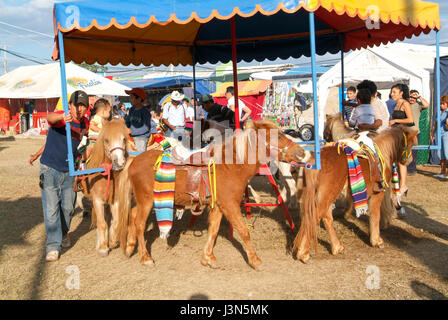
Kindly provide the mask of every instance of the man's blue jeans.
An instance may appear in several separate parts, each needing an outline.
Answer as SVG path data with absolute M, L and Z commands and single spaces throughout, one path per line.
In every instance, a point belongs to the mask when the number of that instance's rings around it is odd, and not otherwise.
M 185 137 L 185 129 L 183 126 L 179 126 L 178 128 L 177 126 L 175 130 L 168 129 L 167 135 L 172 138 L 176 139 L 180 141 L 184 141 Z
M 45 226 L 47 235 L 46 248 L 46 253 L 55 250 L 61 252 L 62 237 L 69 231 L 72 216 L 74 212 L 76 197 L 76 193 L 73 191 L 74 177 L 69 176 L 69 172 L 61 172 L 42 164 L 40 166 L 40 178 L 41 194 Z
M 137 151 L 138 152 L 145 152 L 147 149 L 147 145 L 149 138 L 150 137 L 140 136 L 135 136 L 137 137 L 133 137 Z

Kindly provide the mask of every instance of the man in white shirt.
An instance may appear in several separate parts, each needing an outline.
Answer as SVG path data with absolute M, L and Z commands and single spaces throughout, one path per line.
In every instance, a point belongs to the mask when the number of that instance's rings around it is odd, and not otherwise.
M 182 102 L 184 95 L 179 93 L 178 91 L 173 91 L 170 96 L 171 102 L 166 103 L 163 108 L 163 114 L 162 119 L 163 123 L 167 126 L 168 130 L 167 135 L 171 137 L 176 138 L 182 141 L 185 134 L 185 123 L 187 116 L 187 111 L 185 107 Z
M 378 133 L 389 127 L 389 121 L 390 115 L 386 104 L 377 97 L 377 87 L 375 83 L 369 80 L 365 80 L 357 85 L 357 90 L 364 89 L 368 89 L 371 93 L 374 99 L 371 105 L 373 109 L 375 116 L 375 121 L 373 125 L 364 125 L 359 129 L 366 130 L 376 130 Z
M 247 107 L 241 99 L 238 99 L 239 111 L 239 117 L 241 125 L 242 128 L 244 123 L 247 120 L 251 113 L 251 109 Z M 228 103 L 227 107 L 231 109 L 231 110 L 235 112 L 235 105 L 234 90 L 234 86 L 229 86 L 231 87 L 227 87 L 225 95 L 228 101 Z
M 390 115 L 386 104 L 376 96 L 374 100 L 371 104 L 375 114 L 375 118 L 380 120 L 382 121 L 382 125 L 377 129 L 377 132 L 381 132 L 389 127 L 389 123 Z
M 183 99 L 183 103 L 186 109 L 186 120 L 189 121 L 194 121 L 194 109 L 191 105 L 190 103 L 190 99 L 188 97 L 184 97 Z

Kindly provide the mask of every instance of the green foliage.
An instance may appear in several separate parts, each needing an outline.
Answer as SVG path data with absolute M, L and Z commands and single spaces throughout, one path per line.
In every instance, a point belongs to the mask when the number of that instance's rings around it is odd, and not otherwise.
M 81 64 L 77 64 L 80 66 L 92 72 L 97 73 L 104 73 L 108 71 L 108 67 L 100 65 L 95 64 L 91 65 L 86 63 L 87 62 L 82 62 Z

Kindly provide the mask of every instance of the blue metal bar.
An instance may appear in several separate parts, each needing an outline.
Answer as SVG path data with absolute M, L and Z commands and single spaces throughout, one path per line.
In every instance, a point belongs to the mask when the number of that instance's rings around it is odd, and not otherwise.
M 341 88 L 339 88 L 339 97 L 340 101 L 339 99 L 340 104 L 339 106 L 339 110 L 342 116 L 344 116 L 344 110 L 343 103 L 342 105 L 344 95 L 343 93 L 343 89 Z
M 60 67 L 61 85 L 62 101 L 63 109 L 66 116 L 69 112 L 68 99 L 68 95 L 66 78 L 65 61 L 65 57 L 63 37 L 63 34 L 60 30 L 58 33 L 58 41 L 60 56 Z M 71 130 L 70 123 L 66 123 L 66 128 L 67 148 L 69 171 L 69 176 L 74 176 L 105 171 L 104 168 L 100 168 L 81 171 L 75 171 L 74 164 L 74 159 L 72 145 Z
M 414 150 L 439 150 L 440 148 L 440 146 L 430 145 L 426 145 L 422 146 L 415 146 L 411 149 Z
M 305 141 L 301 142 L 296 142 L 297 145 L 308 145 L 315 144 L 315 141 Z M 324 144 L 326 143 L 326 140 L 320 140 L 319 143 Z
M 441 100 L 440 93 L 441 92 L 440 85 L 440 37 L 439 32 L 440 31 L 436 30 L 436 97 L 435 97 L 437 113 L 437 142 L 436 146 L 438 151 L 441 147 L 441 132 L 440 121 L 441 113 L 440 98 Z
M 340 104 L 340 108 L 343 119 L 345 119 L 345 107 L 343 106 L 345 86 L 345 74 L 344 55 L 344 40 L 342 35 L 341 38 L 341 81 Z
M 58 40 L 60 56 L 60 71 L 61 81 L 62 103 L 63 109 L 66 116 L 69 113 L 68 100 L 67 84 L 66 79 L 65 60 L 64 45 L 63 38 L 63 34 L 60 30 L 58 33 Z M 74 166 L 74 160 L 72 147 L 71 130 L 70 123 L 66 123 L 66 136 L 67 140 L 68 156 L 69 172 L 70 176 L 73 176 L 75 171 Z
M 317 85 L 316 62 L 316 55 L 315 32 L 315 25 L 314 12 L 310 12 L 309 15 L 310 42 L 310 51 L 312 72 L 313 92 L 314 119 L 314 135 L 318 140 L 319 134 L 319 116 L 318 112 L 317 89 Z M 314 144 L 315 158 L 315 165 L 316 169 L 321 170 L 321 163 L 320 159 L 321 157 L 320 148 L 320 144 L 316 143 Z
M 192 104 L 192 106 L 194 109 L 194 119 L 192 120 L 197 120 L 197 112 L 196 89 L 196 60 L 195 55 L 196 49 L 195 51 L 195 46 L 193 46 L 193 85 L 193 98 L 194 104 Z
M 440 149 L 440 146 L 430 145 L 418 145 L 420 146 L 416 146 L 412 147 L 412 150 L 436 150 Z

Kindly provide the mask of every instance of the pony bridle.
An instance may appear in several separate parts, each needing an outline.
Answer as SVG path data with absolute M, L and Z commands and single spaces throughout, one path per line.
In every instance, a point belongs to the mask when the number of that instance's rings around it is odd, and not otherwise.
M 284 158 L 285 158 L 288 150 L 291 146 L 295 144 L 293 141 L 288 139 L 288 142 L 286 146 L 280 149 L 280 148 L 272 146 L 269 146 L 270 151 L 271 150 L 275 150 Z
M 115 147 L 109 150 L 109 154 L 113 154 L 111 153 L 117 150 L 120 150 L 124 152 L 124 154 L 126 150 L 124 148 L 120 147 Z

